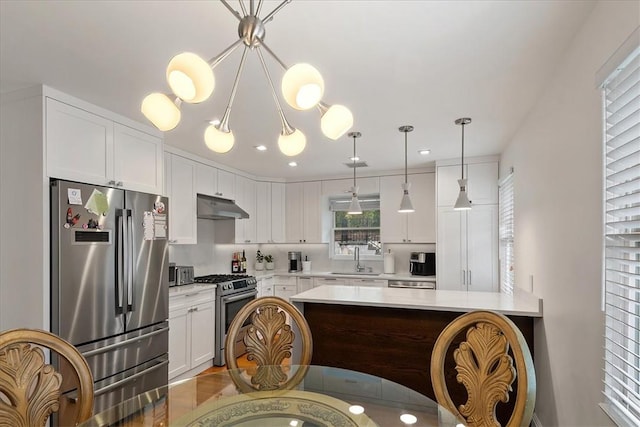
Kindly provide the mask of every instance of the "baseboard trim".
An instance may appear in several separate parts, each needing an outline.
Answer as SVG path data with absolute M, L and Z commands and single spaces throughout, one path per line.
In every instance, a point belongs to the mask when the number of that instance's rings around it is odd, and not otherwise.
M 532 419 L 532 425 L 535 427 L 543 427 L 542 423 L 541 422 L 535 413 L 534 412 Z

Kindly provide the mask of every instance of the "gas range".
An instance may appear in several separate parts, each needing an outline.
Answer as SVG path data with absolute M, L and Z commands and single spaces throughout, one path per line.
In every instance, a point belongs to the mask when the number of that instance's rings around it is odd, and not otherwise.
M 257 280 L 253 276 L 238 274 L 211 274 L 213 275 L 198 276 L 193 279 L 195 283 L 217 284 L 216 293 L 218 295 L 227 295 L 257 288 Z

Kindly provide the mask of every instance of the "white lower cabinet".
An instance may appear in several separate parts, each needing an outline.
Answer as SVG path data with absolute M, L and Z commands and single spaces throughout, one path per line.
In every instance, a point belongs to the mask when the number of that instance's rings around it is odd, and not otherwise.
M 215 344 L 214 338 L 215 318 L 215 290 L 207 290 L 188 294 L 170 296 L 169 319 L 169 380 L 213 360 Z
M 275 281 L 273 275 L 268 277 L 263 277 L 257 280 L 257 292 L 258 290 L 257 298 L 269 296 L 274 296 L 274 285 Z
M 292 277 L 282 276 L 275 276 L 274 293 L 275 296 L 282 298 L 288 301 L 290 297 L 298 293 L 297 286 L 297 277 L 293 276 Z
M 326 285 L 350 285 L 350 281 L 348 278 L 334 277 L 336 278 L 331 277 L 331 278 L 316 277 L 315 279 L 314 277 L 314 287 Z
M 382 287 L 388 287 L 388 281 L 383 279 L 361 278 L 350 278 L 351 285 L 356 286 L 361 286 Z
M 299 293 L 312 289 L 314 286 L 314 279 L 311 277 L 298 277 L 297 280 L 297 285 L 298 293 Z

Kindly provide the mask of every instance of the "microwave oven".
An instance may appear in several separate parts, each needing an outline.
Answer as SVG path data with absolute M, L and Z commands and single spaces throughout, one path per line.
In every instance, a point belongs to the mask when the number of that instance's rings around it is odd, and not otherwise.
M 428 276 L 436 276 L 436 268 L 435 253 L 431 252 L 412 252 L 410 258 L 410 271 L 411 275 Z

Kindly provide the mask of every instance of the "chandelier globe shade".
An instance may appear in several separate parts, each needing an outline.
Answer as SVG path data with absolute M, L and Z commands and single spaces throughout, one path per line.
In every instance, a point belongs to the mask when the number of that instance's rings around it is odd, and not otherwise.
M 413 206 L 409 195 L 409 191 L 411 183 L 407 182 L 402 184 L 403 194 L 398 212 L 403 213 L 407 213 L 416 212 Z
M 234 147 L 235 139 L 232 131 L 225 132 L 220 130 L 214 125 L 211 125 L 206 128 L 204 136 L 206 146 L 211 150 L 217 153 L 223 154 L 228 152 Z
M 166 95 L 162 93 L 151 93 L 144 98 L 141 107 L 141 111 L 147 119 L 153 123 L 160 131 L 169 131 L 175 128 L 181 120 L 181 112 L 177 105 Z
M 320 101 L 324 93 L 324 81 L 321 75 L 317 69 L 309 64 L 305 63 L 299 63 L 289 68 L 285 73 L 282 79 L 281 87 L 283 96 L 288 105 L 297 110 L 307 110 L 317 105 Z
M 278 145 L 280 150 L 284 155 L 289 156 L 295 156 L 301 153 L 305 149 L 306 145 L 306 137 L 300 130 L 296 129 L 293 133 L 287 134 L 281 134 L 278 140 Z
M 347 132 L 353 125 L 353 115 L 349 109 L 345 106 L 336 104 L 322 110 L 321 125 L 321 129 L 324 135 L 333 140 L 337 140 Z
M 464 127 L 472 122 L 472 118 L 460 118 L 455 120 L 455 124 L 461 126 L 462 139 L 461 150 L 461 179 L 458 180 L 459 189 L 460 189 L 458 197 L 454 205 L 454 210 L 468 210 L 472 208 L 472 206 L 467 194 L 466 190 L 467 184 L 467 180 L 464 176 Z
M 166 75 L 167 81 L 173 93 L 184 101 L 190 103 L 199 103 L 209 98 L 213 91 L 215 86 L 215 80 L 212 68 L 208 63 L 196 54 L 189 52 L 183 52 L 173 57 L 167 66 Z

